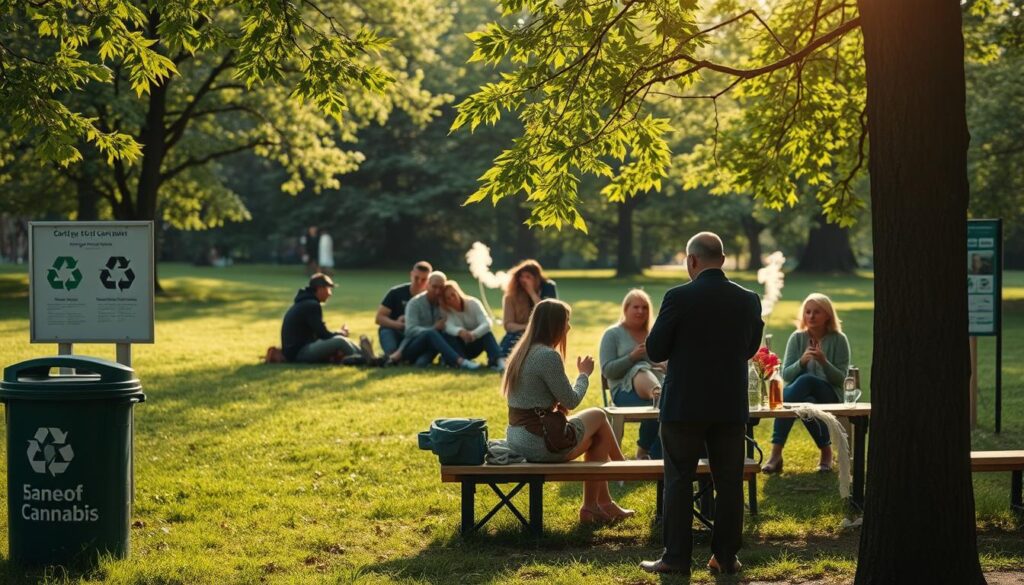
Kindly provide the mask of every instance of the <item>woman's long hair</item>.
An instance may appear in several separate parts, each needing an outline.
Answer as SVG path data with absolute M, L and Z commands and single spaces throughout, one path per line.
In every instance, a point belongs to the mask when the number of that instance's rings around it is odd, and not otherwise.
M 521 289 L 519 282 L 519 276 L 521 272 L 526 272 L 532 274 L 535 278 L 539 286 L 542 286 L 547 280 L 543 273 L 541 265 L 535 259 L 526 259 L 519 263 L 509 271 L 509 280 L 504 296 L 514 298 L 521 295 L 529 299 L 529 295 Z
M 515 346 L 507 362 L 502 382 L 502 394 L 507 397 L 519 380 L 525 359 L 531 347 L 535 344 L 543 344 L 555 348 L 561 355 L 564 361 L 566 351 L 568 322 L 571 312 L 570 305 L 555 299 L 544 299 L 533 308 L 526 330 Z
M 454 307 L 449 306 L 447 300 L 447 294 L 448 290 L 454 290 L 462 302 L 462 311 L 466 310 L 469 297 L 462 290 L 457 281 L 451 280 L 447 280 L 444 286 L 444 292 L 442 295 L 440 302 L 441 308 L 447 311 L 453 311 L 457 312 Z
M 807 326 L 804 317 L 804 312 L 808 303 L 814 303 L 820 306 L 827 314 L 829 318 L 828 322 L 826 326 L 827 333 L 835 332 L 840 333 L 842 332 L 841 320 L 839 318 L 829 297 L 820 293 L 811 293 L 801 304 L 796 322 L 797 331 L 807 331 Z
M 627 292 L 622 303 L 622 313 L 620 317 L 620 324 L 624 324 L 626 320 L 626 313 L 629 307 L 634 301 L 639 300 L 646 304 L 648 311 L 648 318 L 645 326 L 647 332 L 650 332 L 654 317 L 651 297 L 643 289 L 635 288 Z

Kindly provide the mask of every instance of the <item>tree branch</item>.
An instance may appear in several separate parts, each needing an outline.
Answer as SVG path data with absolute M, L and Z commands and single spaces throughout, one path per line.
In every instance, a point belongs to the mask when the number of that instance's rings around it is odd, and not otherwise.
M 210 90 L 215 80 L 226 70 L 233 66 L 234 50 L 229 50 L 219 64 L 212 69 L 207 77 L 192 97 L 193 97 L 181 114 L 171 125 L 168 129 L 168 138 L 165 145 L 168 150 L 180 140 L 196 108 L 202 99 Z
M 174 167 L 161 174 L 161 180 L 165 181 L 172 178 L 188 168 L 205 164 L 213 160 L 252 149 L 258 146 L 267 146 L 275 144 L 268 140 L 258 140 L 252 142 L 209 154 L 198 158 L 190 157 L 180 164 Z

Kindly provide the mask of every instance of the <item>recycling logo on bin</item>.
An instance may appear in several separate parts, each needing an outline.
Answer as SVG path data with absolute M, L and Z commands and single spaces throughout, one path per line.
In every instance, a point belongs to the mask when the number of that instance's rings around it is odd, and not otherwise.
M 49 473 L 52 477 L 62 473 L 68 468 L 74 456 L 72 446 L 67 443 L 67 433 L 58 428 L 52 427 L 40 427 L 36 432 L 33 439 L 29 440 L 27 453 L 30 465 L 36 473 L 44 474 Z

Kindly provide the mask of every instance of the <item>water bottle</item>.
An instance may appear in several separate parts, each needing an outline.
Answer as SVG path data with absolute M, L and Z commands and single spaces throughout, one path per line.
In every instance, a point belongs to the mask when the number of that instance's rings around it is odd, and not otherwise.
M 748 368 L 748 406 L 749 410 L 754 411 L 759 410 L 761 406 L 761 400 L 760 381 L 755 367 L 751 361 Z

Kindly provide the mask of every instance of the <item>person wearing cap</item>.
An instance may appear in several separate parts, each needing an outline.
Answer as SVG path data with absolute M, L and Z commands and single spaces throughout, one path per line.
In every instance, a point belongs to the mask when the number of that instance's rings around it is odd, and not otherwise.
M 337 361 L 344 357 L 361 355 L 368 363 L 374 363 L 372 343 L 365 336 L 361 337 L 359 346 L 348 338 L 349 332 L 344 324 L 339 331 L 332 332 L 328 329 L 323 319 L 322 305 L 332 296 L 335 284 L 329 276 L 318 272 L 311 276 L 307 287 L 299 290 L 290 309 L 285 314 L 281 330 L 282 350 L 287 361 L 291 362 L 314 363 Z

